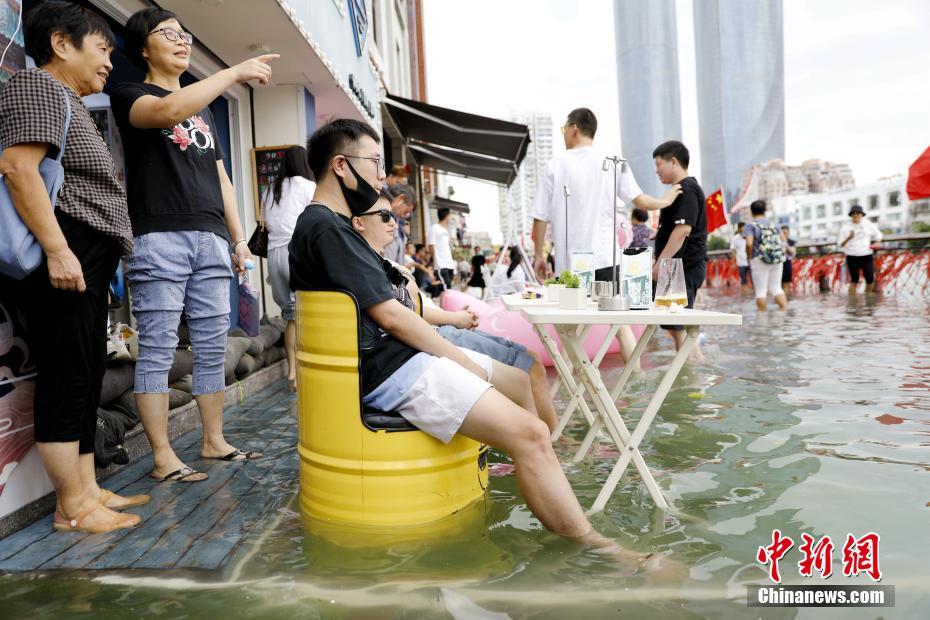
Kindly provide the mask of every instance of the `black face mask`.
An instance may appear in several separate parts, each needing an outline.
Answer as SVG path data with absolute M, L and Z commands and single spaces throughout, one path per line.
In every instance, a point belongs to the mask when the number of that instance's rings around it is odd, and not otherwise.
M 351 189 L 346 186 L 341 177 L 337 175 L 337 179 L 340 185 L 343 196 L 353 216 L 358 216 L 366 212 L 374 206 L 381 194 L 376 190 L 358 174 L 350 162 L 346 159 L 346 163 L 357 181 L 357 189 Z

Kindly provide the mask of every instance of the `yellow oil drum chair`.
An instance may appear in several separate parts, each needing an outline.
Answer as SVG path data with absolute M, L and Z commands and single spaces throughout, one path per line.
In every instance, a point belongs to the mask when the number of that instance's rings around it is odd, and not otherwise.
M 300 507 L 303 516 L 328 522 L 374 526 L 408 526 L 428 523 L 447 517 L 484 496 L 488 478 L 487 447 L 458 434 L 446 445 L 412 426 L 398 413 L 367 410 L 361 404 L 360 358 L 359 354 L 360 312 L 355 298 L 343 291 L 297 291 L 298 450 L 300 461 Z

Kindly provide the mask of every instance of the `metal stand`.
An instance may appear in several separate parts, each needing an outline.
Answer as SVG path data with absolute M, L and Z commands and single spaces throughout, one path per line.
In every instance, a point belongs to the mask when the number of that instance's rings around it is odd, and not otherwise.
M 630 299 L 624 299 L 619 280 L 619 272 L 617 262 L 617 245 L 616 234 L 618 189 L 617 185 L 618 175 L 618 163 L 620 167 L 619 172 L 626 172 L 628 168 L 628 160 L 624 159 L 619 156 L 606 156 L 602 165 L 602 171 L 608 171 L 612 164 L 613 170 L 613 184 L 614 192 L 611 210 L 613 215 L 611 232 L 613 249 L 612 268 L 613 297 L 599 299 L 599 310 L 630 310 Z

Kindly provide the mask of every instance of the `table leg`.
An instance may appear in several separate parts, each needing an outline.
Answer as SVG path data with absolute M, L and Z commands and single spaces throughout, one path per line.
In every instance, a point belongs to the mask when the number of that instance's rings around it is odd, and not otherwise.
M 561 355 L 555 342 L 542 324 L 534 324 L 533 327 L 547 352 L 550 356 L 561 380 L 566 386 L 570 394 L 574 394 L 577 390 L 577 385 L 572 375 L 573 368 L 567 360 Z M 560 419 L 559 424 L 552 434 L 552 440 L 555 441 L 560 435 L 572 413 L 574 409 L 567 409 Z M 593 424 L 595 417 L 583 398 L 578 404 L 588 423 Z
M 621 417 L 598 371 L 591 366 L 584 353 L 581 343 L 571 337 L 571 333 L 567 329 L 559 332 L 567 353 L 575 364 L 580 368 L 602 421 L 621 452 L 620 458 L 591 509 L 586 514 L 590 514 L 601 511 L 615 489 L 627 464 L 632 460 L 657 506 L 666 509 L 668 505 L 646 464 L 638 448 L 638 444 L 631 447 L 632 437 Z M 643 425 L 641 421 L 637 429 Z M 642 431 L 644 435 L 647 425 Z M 624 467 L 619 467 L 622 461 Z
M 657 325 L 647 325 L 615 385 L 610 392 L 611 400 L 615 402 L 624 388 L 650 339 L 656 330 Z M 586 456 L 602 426 L 599 419 L 590 428 L 581 445 L 572 460 L 573 463 L 578 463 Z M 595 362 L 595 368 L 599 367 L 599 363 Z M 620 326 L 615 326 L 618 330 Z
M 585 387 L 583 383 L 578 385 L 576 390 L 572 392 L 571 397 L 556 428 L 553 432 L 553 439 L 561 435 L 579 402 L 584 400 L 584 396 Z M 606 338 L 592 359 L 594 366 L 598 368 L 608 350 L 613 339 L 619 329 L 619 326 L 611 326 Z M 586 326 L 586 329 L 577 331 L 576 335 L 580 341 L 584 342 L 590 331 L 590 326 Z M 569 360 L 568 365 L 573 366 Z
M 696 344 L 700 329 L 699 326 L 688 326 L 686 337 L 652 397 L 632 435 L 628 440 L 619 458 L 594 504 L 590 512 L 596 512 L 602 509 L 613 492 L 630 461 L 640 455 L 639 446 L 682 368 Z M 650 473 L 648 479 L 643 475 L 644 481 L 657 505 L 665 509 L 667 505 L 656 482 Z M 657 498 L 661 498 L 661 504 Z

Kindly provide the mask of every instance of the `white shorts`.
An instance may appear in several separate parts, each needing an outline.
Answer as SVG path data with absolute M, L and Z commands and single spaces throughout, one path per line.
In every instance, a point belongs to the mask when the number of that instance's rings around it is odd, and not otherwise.
M 484 381 L 455 362 L 447 358 L 437 358 L 415 381 L 395 409 L 399 413 L 409 422 L 424 432 L 445 443 L 449 442 L 458 431 L 467 415 L 481 396 L 492 386 L 488 381 Z M 491 376 L 492 360 L 486 355 L 462 349 L 465 353 Z
M 750 266 L 752 277 L 752 281 L 757 299 L 766 299 L 768 294 L 775 296 L 783 293 L 781 282 L 783 267 L 783 262 L 772 264 L 765 263 L 760 257 L 756 257 L 751 260 Z

